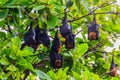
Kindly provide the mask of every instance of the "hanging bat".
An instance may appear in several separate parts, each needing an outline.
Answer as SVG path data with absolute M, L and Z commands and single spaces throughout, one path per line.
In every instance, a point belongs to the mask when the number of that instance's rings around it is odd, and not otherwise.
M 50 59 L 50 63 L 51 67 L 56 68 L 61 68 L 63 63 L 63 59 L 62 55 L 56 52 L 51 51 L 50 56 L 49 54 Z
M 35 33 L 32 29 L 32 24 L 31 22 L 30 27 L 27 33 L 25 33 L 24 38 L 24 42 L 21 46 L 21 50 L 26 46 L 32 47 L 34 50 L 35 44 Z
M 112 76 L 116 76 L 117 74 L 117 64 L 115 64 L 114 58 L 114 54 L 112 57 L 112 59 L 110 69 L 110 75 Z
M 96 22 L 96 15 L 94 14 L 93 20 L 91 26 L 88 26 L 88 39 L 91 40 L 97 40 L 99 38 L 99 34 L 98 25 Z
M 60 28 L 60 32 L 63 38 L 64 36 L 65 40 L 65 45 L 66 49 L 70 50 L 71 49 L 75 47 L 75 36 L 72 32 L 72 27 L 68 24 L 67 17 L 66 9 L 65 8 L 64 17 L 62 22 L 62 26 Z
M 58 36 L 58 28 L 55 35 L 55 37 L 52 43 L 51 52 L 49 56 L 50 58 L 50 63 L 51 67 L 56 68 L 61 68 L 62 67 L 63 59 L 62 55 L 60 53 L 61 49 L 60 40 Z

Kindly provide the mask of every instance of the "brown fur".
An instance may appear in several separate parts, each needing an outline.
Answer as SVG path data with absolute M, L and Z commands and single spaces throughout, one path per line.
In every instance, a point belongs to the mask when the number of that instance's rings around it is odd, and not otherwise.
M 73 47 L 73 43 L 68 41 L 67 42 L 68 49 L 72 48 Z
M 61 60 L 55 60 L 54 65 L 57 67 L 61 67 Z
M 62 46 L 60 45 L 58 48 L 58 53 L 62 52 L 61 51 Z
M 96 40 L 96 34 L 97 36 L 96 32 L 90 32 L 89 34 L 89 38 L 92 40 Z
M 117 76 L 117 69 L 115 68 L 113 68 L 110 73 L 112 77 L 113 76 Z

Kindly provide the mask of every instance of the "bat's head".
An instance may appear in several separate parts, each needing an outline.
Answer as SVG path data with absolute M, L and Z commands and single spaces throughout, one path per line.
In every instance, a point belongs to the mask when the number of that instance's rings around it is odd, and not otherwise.
M 60 68 L 62 65 L 62 64 L 61 60 L 57 59 L 56 61 L 55 59 L 54 65 L 56 68 Z
M 65 42 L 66 49 L 71 50 L 69 49 L 75 48 L 75 35 L 71 33 L 72 34 L 67 35 L 65 39 L 66 39 Z
M 95 32 L 89 32 L 88 35 L 89 40 L 96 40 L 97 38 L 97 33 Z
M 110 71 L 110 75 L 113 76 L 117 76 L 117 70 L 118 69 L 114 68 Z

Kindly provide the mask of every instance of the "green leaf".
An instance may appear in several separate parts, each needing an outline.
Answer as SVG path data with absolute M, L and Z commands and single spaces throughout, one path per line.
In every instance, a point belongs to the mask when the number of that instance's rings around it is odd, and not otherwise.
M 51 79 L 47 74 L 42 71 L 38 70 L 34 71 L 36 72 L 37 76 L 41 78 L 42 79 L 44 79 L 51 80 Z
M 75 2 L 78 12 L 80 12 L 80 8 L 81 8 L 80 4 L 80 0 L 75 0 Z
M 0 21 L 0 26 L 4 26 L 5 25 L 5 21 L 3 20 Z
M 21 41 L 19 37 L 15 37 L 17 38 L 12 38 L 11 42 L 12 40 L 12 45 L 16 45 L 16 46 L 20 47 L 21 43 Z
M 0 19 L 2 19 L 6 18 L 7 14 L 8 16 L 8 11 L 10 10 L 7 9 L 3 9 L 5 10 L 0 10 Z
M 31 13 L 28 15 L 34 19 L 38 18 L 39 16 L 39 14 L 37 13 Z
M 17 0 L 17 2 L 16 3 L 20 5 L 20 4 L 25 6 L 29 6 L 31 4 L 32 0 Z
M 9 65 L 10 63 L 6 57 L 2 57 L 4 58 L 0 59 L 0 64 L 5 65 Z
M 51 69 L 47 74 L 49 75 L 52 80 L 57 80 L 57 76 L 56 75 Z
M 77 45 L 76 53 L 80 56 L 79 57 L 83 55 L 88 49 L 88 44 L 86 43 L 82 43 L 84 44 Z
M 2 6 L 9 0 L 0 0 L 0 6 Z
M 93 0 L 93 4 L 95 5 L 99 3 L 99 0 Z
M 14 4 L 16 1 L 17 0 L 10 0 L 6 2 L 5 6 L 9 6 Z
M 13 72 L 17 70 L 17 69 L 14 65 L 10 65 L 5 69 Z
M 55 27 L 56 26 L 57 18 L 55 15 L 49 14 L 48 19 L 48 23 L 50 26 L 51 27 Z
M 82 1 L 82 5 L 84 6 L 87 11 L 89 11 L 89 6 L 87 5 L 87 1 L 83 0 L 85 1 Z
M 72 71 L 72 73 L 75 79 L 78 79 L 76 80 L 80 79 L 80 75 L 78 74 L 74 71 Z
M 3 80 L 7 80 L 8 78 L 7 74 L 6 74 L 3 72 L 1 72 L 0 75 L 0 79 Z
M 118 77 L 113 77 L 109 80 L 119 80 L 120 78 Z
M 43 5 L 34 5 L 33 3 L 33 5 L 29 7 L 33 8 L 33 10 L 41 10 L 45 8 L 45 6 Z
M 25 49 L 21 51 L 21 55 L 24 56 L 29 56 L 34 54 L 32 53 L 33 51 L 32 52 L 28 50 Z
M 11 46 L 11 51 L 9 55 L 10 58 L 13 59 L 17 59 L 17 57 L 20 57 L 16 54 L 20 52 L 19 48 L 17 47 L 19 46 L 13 45 Z
M 70 0 L 68 0 L 66 4 L 67 9 L 68 8 L 72 6 L 73 4 L 74 3 Z
M 24 68 L 29 69 L 33 71 L 34 71 L 34 69 L 31 63 L 29 63 L 26 59 L 22 58 L 19 58 L 16 63 L 19 65 L 23 66 Z
M 4 32 L 0 32 L 0 40 L 4 40 L 6 37 L 6 33 Z
M 52 71 L 52 70 L 47 73 L 51 78 L 53 80 L 67 80 L 67 74 L 66 74 L 69 68 L 67 67 L 63 69 L 62 68 L 58 69 L 57 72 Z

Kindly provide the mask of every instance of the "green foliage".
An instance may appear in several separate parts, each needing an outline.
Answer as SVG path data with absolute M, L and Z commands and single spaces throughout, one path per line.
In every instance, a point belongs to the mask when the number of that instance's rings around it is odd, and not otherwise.
M 39 70 L 36 70 L 36 73 L 38 76 L 39 77 L 42 79 L 52 80 L 51 79 L 46 73 L 45 73 Z
M 4 19 L 7 15 L 9 10 L 7 9 L 3 10 L 0 10 L 0 19 Z
M 108 4 L 114 1 L 115 0 L 0 0 L 0 80 L 22 80 L 25 78 L 29 80 L 35 80 L 37 76 L 39 78 L 42 80 L 120 80 L 120 76 L 112 77 L 108 74 L 106 73 L 110 71 L 110 65 L 112 58 L 111 54 L 113 54 L 114 52 L 115 57 L 115 61 L 117 64 L 119 69 L 120 65 L 120 60 L 119 62 L 120 54 L 120 47 L 118 51 L 114 50 L 111 52 L 105 52 L 105 48 L 106 46 L 113 47 L 113 43 L 114 42 L 119 38 L 120 34 L 119 35 L 120 29 L 120 7 L 116 4 L 114 3 L 110 5 L 106 5 Z M 45 26 L 46 27 L 48 32 L 47 32 L 51 37 L 51 43 L 49 44 L 52 44 L 52 38 L 53 38 L 55 34 L 56 26 L 59 27 L 63 24 L 61 24 L 63 17 L 65 7 L 66 9 L 68 21 L 72 27 L 73 31 L 74 34 L 78 33 L 76 37 L 76 45 L 75 49 L 70 50 L 66 50 L 65 46 L 63 45 L 62 47 L 62 51 L 60 52 L 63 56 L 64 57 L 63 68 L 57 69 L 52 69 L 52 67 L 50 67 L 50 63 L 49 59 L 50 47 L 49 49 L 40 44 L 36 52 L 30 47 L 26 46 L 23 50 L 20 50 L 21 44 L 22 44 L 24 39 L 23 37 L 26 32 L 28 31 L 27 26 L 29 26 L 30 22 L 33 21 L 33 28 L 32 26 L 33 30 L 38 23 L 40 27 L 42 30 Z M 92 22 L 93 18 L 93 13 L 89 13 L 92 11 L 90 10 L 95 10 L 94 13 L 96 13 L 96 20 L 98 24 L 99 28 L 100 36 L 98 40 L 94 41 L 89 41 L 87 38 L 87 32 L 88 27 L 87 26 Z M 61 39 L 62 44 L 64 43 L 64 39 L 60 36 L 60 41 Z M 78 31 L 82 29 L 81 33 Z M 95 9 L 98 8 L 97 10 Z M 111 40 L 113 41 L 112 43 Z
M 66 74 L 68 70 L 68 67 L 64 68 L 64 70 L 60 69 L 56 72 L 56 73 L 52 71 L 47 72 L 49 73 L 47 74 L 50 75 L 51 79 L 54 80 L 61 80 L 59 79 L 63 80 L 67 80 L 68 78 L 67 79 L 67 74 Z

